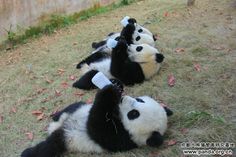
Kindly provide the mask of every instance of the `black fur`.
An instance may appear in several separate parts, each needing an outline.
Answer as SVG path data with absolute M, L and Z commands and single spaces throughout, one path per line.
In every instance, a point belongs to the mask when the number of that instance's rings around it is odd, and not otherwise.
M 94 62 L 97 62 L 111 56 L 108 56 L 110 55 L 104 52 L 98 52 L 94 53 L 90 55 L 79 63 L 80 64 L 77 64 L 76 68 L 79 69 L 81 68 L 83 64 L 88 64 L 88 65 Z
M 121 38 L 118 42 L 116 46 L 112 51 L 111 64 L 110 70 L 112 75 L 120 80 L 126 85 L 132 85 L 136 83 L 140 83 L 144 81 L 145 77 L 142 70 L 141 65 L 140 67 L 139 63 L 134 62 L 129 59 L 127 51 L 128 48 L 126 40 L 125 40 Z
M 147 139 L 146 144 L 149 146 L 156 147 L 161 145 L 161 143 L 162 145 L 164 140 L 162 135 L 158 132 L 154 131 L 151 136 Z
M 164 58 L 163 54 L 158 53 L 157 55 L 156 53 L 156 59 L 157 63 L 162 63 L 164 59 Z
M 21 157 L 60 157 L 67 151 L 64 139 L 64 131 L 61 129 L 54 131 L 46 140 L 40 143 L 33 147 L 29 148 L 26 149 L 22 152 Z
M 87 104 L 83 102 L 77 102 L 75 103 L 74 103 L 68 106 L 62 110 L 54 114 L 52 118 L 54 121 L 58 121 L 59 120 L 61 115 L 64 113 L 72 114 L 73 113 L 83 105 Z
M 164 108 L 166 112 L 167 116 L 169 116 L 173 115 L 173 111 L 172 111 L 167 107 L 165 106 Z
M 92 44 L 92 48 L 96 49 L 106 44 L 106 40 L 103 40 L 99 42 L 93 42 Z
M 132 18 L 131 17 L 128 21 L 128 23 L 133 24 L 137 23 L 136 19 Z
M 92 70 L 86 73 L 78 80 L 74 83 L 73 82 L 73 87 L 86 90 L 95 89 L 96 87 L 92 82 L 92 78 L 99 72 L 96 70 Z
M 133 44 L 133 37 L 132 37 L 134 33 L 135 29 L 135 28 L 134 24 L 129 23 L 127 26 L 122 29 L 121 34 L 120 36 L 125 38 L 125 39 L 129 45 L 132 44 Z
M 113 151 L 113 152 L 129 150 L 137 147 L 137 145 L 132 141 L 130 136 L 129 134 L 125 129 L 119 117 L 119 110 L 118 105 L 121 100 L 121 93 L 119 89 L 115 86 L 111 85 L 108 85 L 98 92 L 95 99 L 94 103 L 90 111 L 87 124 L 88 133 L 91 138 L 103 148 L 109 151 Z

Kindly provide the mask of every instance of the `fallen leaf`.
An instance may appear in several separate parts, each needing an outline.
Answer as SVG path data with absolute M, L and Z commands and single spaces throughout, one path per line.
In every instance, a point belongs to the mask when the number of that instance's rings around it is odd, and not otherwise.
M 82 92 L 76 92 L 72 95 L 77 96 L 79 96 L 80 97 L 84 95 L 84 93 Z
M 74 42 L 73 44 L 74 46 L 78 44 L 78 42 Z
M 32 132 L 28 132 L 24 134 L 27 136 L 27 139 L 32 140 L 33 140 L 34 135 L 33 134 Z
M 90 98 L 85 102 L 88 104 L 92 104 L 93 102 L 94 101 Z
M 41 100 L 42 103 L 48 102 L 50 100 L 47 98 L 43 98 L 45 99 Z
M 214 50 L 224 50 L 225 48 L 226 47 L 222 46 L 217 45 L 212 48 Z
M 17 111 L 16 107 L 12 107 L 10 111 L 12 113 L 16 113 Z
M 0 124 L 3 123 L 3 117 L 4 116 L 0 115 Z
M 60 75 L 64 74 L 65 70 L 63 69 L 58 69 L 57 71 L 59 75 Z
M 172 146 L 176 144 L 178 142 L 174 139 L 167 141 L 167 145 L 170 146 Z
M 164 14 L 165 17 L 168 17 L 169 15 L 168 11 L 167 13 L 166 11 Z
M 45 80 L 48 84 L 54 83 L 53 82 L 53 80 L 51 80 L 46 77 Z
M 171 88 L 172 87 L 175 85 L 176 81 L 175 76 L 174 78 L 173 74 L 170 74 L 168 77 L 168 84 Z
M 149 153 L 148 157 L 159 157 L 160 153 L 159 155 L 159 152 L 152 152 L 150 153 Z
M 185 50 L 184 48 L 176 48 L 175 51 L 176 53 L 180 54 L 186 51 Z
M 44 118 L 44 113 L 41 114 L 37 116 L 37 120 L 40 121 Z
M 35 110 L 31 112 L 32 114 L 37 116 L 42 114 L 43 112 L 39 110 Z
M 69 78 L 69 79 L 74 81 L 76 78 L 74 75 L 70 75 Z
M 194 69 L 199 72 L 201 71 L 201 68 L 200 64 L 194 64 Z
M 57 90 L 55 90 L 55 95 L 58 97 L 62 95 L 61 91 Z
M 46 88 L 39 88 L 41 89 L 37 89 L 36 92 L 37 94 L 41 94 L 42 93 L 46 90 L 48 89 Z
M 158 103 L 163 107 L 167 107 L 168 106 L 164 103 L 162 102 Z
M 62 82 L 61 85 L 63 88 L 68 88 L 69 86 L 70 85 L 66 82 Z
M 182 134 L 187 134 L 188 133 L 188 129 L 186 128 L 181 128 L 180 131 Z

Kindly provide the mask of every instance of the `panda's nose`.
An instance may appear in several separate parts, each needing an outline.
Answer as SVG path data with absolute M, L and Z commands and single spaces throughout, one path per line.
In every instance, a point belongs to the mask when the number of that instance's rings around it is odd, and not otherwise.
M 163 54 L 159 53 L 157 53 L 156 56 L 156 62 L 158 63 L 162 63 L 164 59 L 164 58 Z

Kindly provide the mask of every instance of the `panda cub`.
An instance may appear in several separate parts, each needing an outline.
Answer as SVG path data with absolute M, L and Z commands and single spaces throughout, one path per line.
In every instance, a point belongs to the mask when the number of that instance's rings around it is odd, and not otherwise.
M 149 79 L 158 72 L 165 57 L 160 53 L 159 53 L 157 49 L 147 44 L 134 45 L 132 44 L 128 45 L 126 40 L 122 36 L 118 41 L 111 39 L 108 40 L 108 46 L 112 48 L 112 52 L 111 57 L 104 53 L 96 53 L 91 55 L 76 66 L 79 68 L 83 74 L 81 78 L 73 84 L 73 87 L 83 89 L 90 89 L 95 88 L 91 81 L 92 77 L 100 71 L 106 75 L 109 79 L 116 78 L 118 79 L 126 85 L 133 85 L 136 83 L 142 83 L 145 79 Z
M 167 128 L 167 116 L 172 115 L 172 111 L 166 107 L 161 106 L 158 102 L 147 96 L 133 98 L 129 96 L 122 96 L 119 88 L 114 85 L 107 85 L 97 92 L 93 105 L 81 102 L 70 105 L 66 108 L 58 113 L 53 118 L 54 122 L 50 123 L 49 128 L 49 136 L 42 142 L 33 147 L 26 149 L 22 152 L 21 157 L 58 157 L 68 152 L 95 152 L 100 153 L 106 151 L 116 152 L 119 151 L 125 151 L 144 145 L 155 147 L 160 146 L 163 142 L 163 135 Z
M 155 37 L 149 30 L 143 27 L 137 23 L 136 19 L 135 19 L 127 16 L 123 18 L 121 22 L 122 26 L 125 27 L 130 24 L 134 25 L 134 29 L 130 32 L 129 31 L 130 36 L 128 41 L 127 39 L 128 44 L 148 44 L 154 47 L 155 45 L 156 38 Z M 107 42 L 109 39 L 113 39 L 118 40 L 121 35 L 121 33 L 110 33 L 106 38 L 99 42 L 93 42 L 92 44 L 92 48 L 96 49 L 91 53 L 102 52 L 111 53 L 112 50 L 107 46 Z

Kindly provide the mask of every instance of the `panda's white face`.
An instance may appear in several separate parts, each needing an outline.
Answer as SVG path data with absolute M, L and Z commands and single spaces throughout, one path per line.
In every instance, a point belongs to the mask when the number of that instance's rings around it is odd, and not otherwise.
M 132 44 L 128 47 L 128 51 L 129 55 L 142 53 L 155 54 L 160 52 L 155 48 L 147 44 L 140 44 L 138 45 Z
M 140 145 L 144 145 L 145 144 L 147 139 L 152 133 L 152 132 L 156 131 L 163 135 L 167 127 L 167 115 L 163 107 L 157 102 L 151 98 L 147 96 L 137 97 L 139 98 L 133 98 L 128 96 L 124 96 L 121 101 L 119 105 L 120 113 L 121 120 L 126 130 L 131 134 L 132 138 L 136 143 Z
M 153 34 L 147 29 L 138 24 L 135 25 L 136 29 L 135 30 L 140 33 L 147 34 L 150 36 L 153 36 Z
M 135 31 L 132 37 L 133 39 L 133 43 L 137 45 L 138 44 L 147 44 L 154 47 L 155 46 L 155 42 L 153 38 L 154 37 L 148 34 L 142 33 L 137 32 L 139 31 Z

